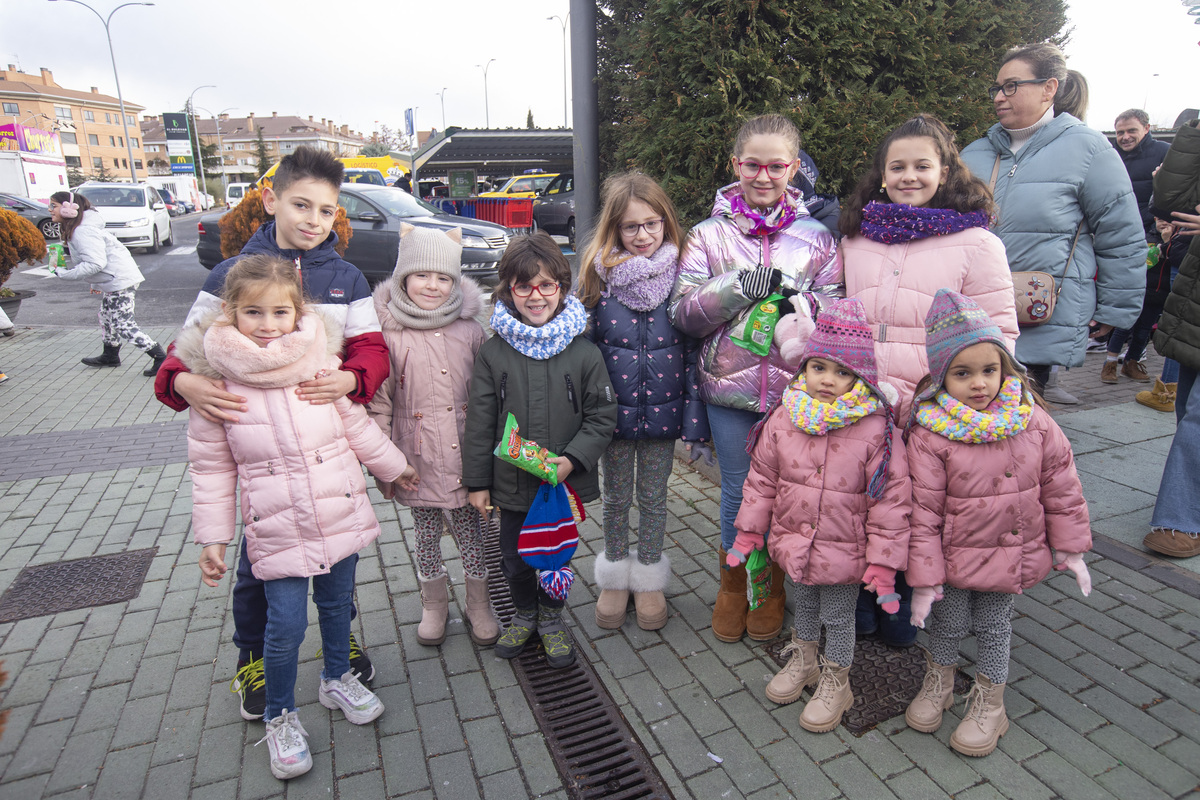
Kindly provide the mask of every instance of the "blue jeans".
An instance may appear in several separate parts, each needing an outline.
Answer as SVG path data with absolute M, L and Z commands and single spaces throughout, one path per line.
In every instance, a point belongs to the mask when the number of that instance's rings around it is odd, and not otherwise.
M 1163 365 L 1160 379 L 1163 384 L 1177 383 L 1179 378 L 1180 366 L 1178 362 L 1169 358 L 1165 358 Z
M 266 721 L 280 716 L 284 710 L 296 709 L 294 695 L 299 651 L 307 626 L 307 606 L 309 579 L 302 576 L 263 581 L 267 602 L 267 620 L 263 655 L 266 686 Z M 350 613 L 354 582 L 356 557 L 349 557 L 332 566 L 329 573 L 312 576 L 313 599 L 318 611 L 324 661 L 322 677 L 338 679 L 349 670 Z
M 751 456 L 746 451 L 747 437 L 751 428 L 763 415 L 759 413 L 708 404 L 707 411 L 713 443 L 718 459 L 721 477 L 720 523 L 722 548 L 727 551 L 733 546 L 736 535 L 735 520 L 743 499 L 743 487 L 750 468 Z
M 1200 533 L 1200 482 L 1196 477 L 1200 472 L 1200 392 L 1192 392 L 1198 372 L 1181 364 L 1176 399 L 1177 427 L 1165 465 L 1151 521 L 1152 527 L 1170 529 L 1186 533 Z

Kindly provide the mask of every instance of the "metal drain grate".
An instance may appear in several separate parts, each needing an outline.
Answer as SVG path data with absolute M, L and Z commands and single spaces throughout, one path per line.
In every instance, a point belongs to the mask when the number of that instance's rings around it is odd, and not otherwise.
M 28 567 L 24 568 L 0 598 L 0 623 L 127 601 L 137 596 L 153 559 L 157 552 L 155 547 L 146 549 Z
M 859 637 L 856 642 L 854 658 L 850 673 L 850 683 L 854 696 L 853 706 L 843 715 L 842 723 L 853 735 L 860 737 L 880 723 L 902 714 L 921 688 L 925 671 L 925 661 L 922 651 L 915 646 L 904 649 L 892 648 L 875 637 Z M 775 662 L 781 667 L 786 663 L 780 652 L 790 641 L 790 633 L 767 643 L 764 647 Z M 960 671 L 956 669 L 954 687 L 955 694 L 966 694 L 971 681 Z
M 570 797 L 627 800 L 673 797 L 636 735 L 628 725 L 613 700 L 576 644 L 577 660 L 571 667 L 560 669 L 549 668 L 536 635 L 525 651 L 512 662 L 516 676 L 528 701 Z M 506 625 L 514 612 L 506 581 L 500 570 L 499 531 L 498 519 L 494 518 L 485 533 L 485 554 L 492 605 L 502 625 Z

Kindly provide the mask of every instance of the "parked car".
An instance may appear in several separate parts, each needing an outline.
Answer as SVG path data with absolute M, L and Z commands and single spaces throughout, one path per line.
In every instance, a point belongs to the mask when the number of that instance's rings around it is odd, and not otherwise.
M 538 173 L 513 176 L 499 190 L 492 192 L 485 192 L 479 197 L 534 197 L 538 191 L 545 189 L 552 179 L 557 177 L 557 173 Z
M 185 206 L 176 198 L 171 194 L 170 190 L 159 186 L 156 190 L 159 194 L 166 206 L 169 216 L 181 216 L 187 212 Z
M 440 230 L 462 227 L 462 265 L 464 274 L 482 283 L 495 284 L 498 263 L 513 235 L 512 231 L 500 225 L 441 213 L 433 206 L 396 187 L 346 183 L 342 185 L 338 203 L 346 212 L 353 235 L 344 257 L 359 268 L 373 286 L 391 276 L 397 259 L 400 223 Z M 203 215 L 199 220 L 197 254 L 201 264 L 210 270 L 223 259 L 220 250 L 220 219 L 227 211 Z
M 89 181 L 76 188 L 75 192 L 86 197 L 104 219 L 106 229 L 127 247 L 144 247 L 149 253 L 157 253 L 161 244 L 171 244 L 173 240 L 170 219 L 166 205 L 156 189 L 144 184 L 116 183 L 103 183 Z
M 60 238 L 59 224 L 54 222 L 48 205 L 33 199 L 6 193 L 0 193 L 0 208 L 14 212 L 28 220 L 38 227 L 44 238 L 56 240 Z
M 573 186 L 573 173 L 562 173 L 552 180 L 533 202 L 533 230 L 541 229 L 550 234 L 567 236 L 571 249 L 575 249 L 576 232 L 575 209 Z

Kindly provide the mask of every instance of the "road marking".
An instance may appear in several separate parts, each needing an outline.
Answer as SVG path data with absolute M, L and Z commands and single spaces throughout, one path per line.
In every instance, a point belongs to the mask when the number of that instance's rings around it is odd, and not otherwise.
M 166 252 L 165 255 L 171 256 L 178 255 L 190 255 L 196 253 L 196 245 L 172 248 L 174 249 Z
M 23 274 L 41 276 L 47 278 L 54 277 L 47 267 L 34 267 L 20 272 Z

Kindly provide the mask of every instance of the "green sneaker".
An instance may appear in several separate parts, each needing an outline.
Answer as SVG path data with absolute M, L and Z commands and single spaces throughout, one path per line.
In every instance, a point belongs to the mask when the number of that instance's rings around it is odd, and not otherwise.
M 518 609 L 501 635 L 494 648 L 494 654 L 502 658 L 513 659 L 522 652 L 538 625 L 536 610 L 522 610 Z
M 547 663 L 553 668 L 559 669 L 571 666 L 575 661 L 575 653 L 571 643 L 571 639 L 560 616 L 556 616 L 550 620 L 538 620 L 538 632 L 546 655 Z

